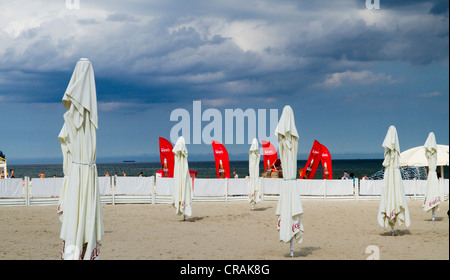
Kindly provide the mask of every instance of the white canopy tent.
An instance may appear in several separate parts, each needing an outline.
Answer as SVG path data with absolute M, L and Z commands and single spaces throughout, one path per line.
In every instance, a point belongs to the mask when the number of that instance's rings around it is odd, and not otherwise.
M 400 166 L 428 166 L 428 161 L 425 155 L 425 146 L 418 146 L 405 151 L 400 154 Z M 437 151 L 437 157 L 436 166 L 449 166 L 449 145 L 441 145 L 437 144 L 436 153 Z
M 405 151 L 400 154 L 400 166 L 408 166 L 413 167 L 428 166 L 428 160 L 425 155 L 426 151 L 425 146 L 418 146 Z M 440 166 L 441 174 L 443 177 L 444 166 L 449 166 L 449 145 L 438 145 L 436 150 L 437 154 L 436 166 Z

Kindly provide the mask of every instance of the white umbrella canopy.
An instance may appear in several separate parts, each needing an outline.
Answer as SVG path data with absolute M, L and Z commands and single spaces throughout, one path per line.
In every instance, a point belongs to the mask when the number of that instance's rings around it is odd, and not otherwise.
M 192 200 L 193 196 L 192 187 L 192 180 L 190 177 L 188 164 L 187 160 L 188 152 L 186 148 L 184 137 L 181 136 L 177 141 L 173 149 L 173 153 L 175 154 L 174 173 L 174 177 L 172 189 L 172 204 L 176 209 L 176 215 L 182 215 L 192 216 Z
M 278 137 L 281 164 L 283 172 L 283 180 L 280 192 L 279 200 L 277 205 L 276 214 L 278 217 L 278 224 L 277 228 L 280 233 L 280 241 L 287 242 L 291 242 L 291 256 L 293 256 L 293 247 L 292 242 L 294 238 L 298 243 L 302 242 L 303 231 L 304 233 L 302 218 L 303 210 L 300 196 L 300 192 L 296 182 L 297 166 L 297 158 L 298 142 L 299 136 L 296 127 L 292 108 L 289 106 L 285 106 L 274 134 Z
M 261 199 L 260 181 L 259 174 L 260 155 L 259 152 L 259 144 L 256 138 L 254 138 L 251 146 L 249 152 L 249 174 L 250 176 L 248 184 L 249 194 L 248 200 L 252 205 L 253 210 L 254 204 L 258 203 Z
M 97 103 L 94 74 L 92 66 L 88 59 L 83 58 L 78 61 L 62 100 L 63 104 L 67 110 L 64 116 L 65 123 L 59 138 L 67 143 L 67 148 L 70 152 L 71 162 L 67 163 L 69 177 L 66 183 L 63 201 L 63 207 L 60 219 L 62 223 L 60 237 L 63 241 L 62 259 L 99 259 L 99 246 L 101 242 L 101 237 L 104 233 L 99 191 L 98 177 L 96 165 L 96 131 L 98 127 L 97 119 Z M 65 151 L 63 142 L 61 151 Z
M 444 190 L 443 179 L 438 179 L 436 170 L 437 156 L 437 146 L 435 136 L 433 132 L 430 132 L 428 137 L 424 145 L 425 151 L 425 155 L 428 161 L 428 166 L 429 168 L 427 180 L 427 187 L 426 194 L 423 206 L 423 210 L 426 211 L 433 209 L 433 214 L 432 218 L 434 221 L 434 208 L 439 209 L 439 205 L 444 199 Z
M 400 166 L 428 166 L 428 160 L 425 155 L 425 146 L 418 146 L 405 151 L 400 154 Z M 436 162 L 436 166 L 449 166 L 449 145 L 436 145 L 436 153 L 437 157 Z
M 397 132 L 395 126 L 390 126 L 382 145 L 385 148 L 383 165 L 385 168 L 382 191 L 377 219 L 380 226 L 385 228 L 390 226 L 393 234 L 393 228 L 397 222 L 401 226 L 403 222 L 408 228 L 410 225 L 410 217 L 400 170 L 399 161 L 400 149 Z

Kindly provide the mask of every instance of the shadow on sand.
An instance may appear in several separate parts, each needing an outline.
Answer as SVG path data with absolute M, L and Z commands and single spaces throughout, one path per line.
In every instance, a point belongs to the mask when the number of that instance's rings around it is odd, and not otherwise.
M 435 217 L 435 220 L 433 221 L 430 217 L 429 219 L 425 219 L 425 221 L 436 222 L 437 221 L 443 221 L 444 218 L 442 217 Z
M 270 208 L 274 208 L 271 206 L 265 207 L 261 207 L 259 208 L 255 206 L 255 208 L 251 211 L 264 211 Z
M 313 253 L 313 252 L 322 249 L 319 247 L 303 247 L 298 251 L 294 250 L 294 254 L 293 258 L 300 257 L 305 257 Z M 291 258 L 290 255 L 290 253 L 289 252 L 283 255 L 287 258 Z
M 194 222 L 203 220 L 206 217 L 186 217 L 185 220 L 183 219 L 180 220 L 180 222 Z
M 411 232 L 408 230 L 395 230 L 395 227 L 394 230 L 394 236 L 400 236 L 407 235 L 411 235 Z M 386 232 L 379 234 L 382 236 L 392 236 L 391 231 Z

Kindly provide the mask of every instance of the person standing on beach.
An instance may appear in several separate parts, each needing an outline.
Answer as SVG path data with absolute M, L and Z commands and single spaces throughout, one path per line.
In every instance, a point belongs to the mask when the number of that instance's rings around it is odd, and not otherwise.
M 299 175 L 301 179 L 304 173 L 304 169 L 302 168 L 300 169 L 299 170 Z
M 353 182 L 353 192 L 355 195 L 355 177 L 354 173 L 350 173 L 350 178 Z
M 350 175 L 346 172 L 348 171 L 344 171 L 344 174 L 342 178 L 340 179 L 346 180 L 350 179 Z

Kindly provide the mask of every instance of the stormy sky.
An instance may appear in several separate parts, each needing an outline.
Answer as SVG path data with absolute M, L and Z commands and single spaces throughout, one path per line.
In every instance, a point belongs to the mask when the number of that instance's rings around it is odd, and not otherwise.
M 2 118 L 0 148 L 10 162 L 57 162 L 62 156 L 57 136 L 62 125 L 64 109 L 61 100 L 78 59 L 84 57 L 90 60 L 95 71 L 99 117 L 99 127 L 97 139 L 97 156 L 99 160 L 158 160 L 158 137 L 170 138 L 170 132 L 177 123 L 169 119 L 175 109 L 186 109 L 191 115 L 191 139 L 193 135 L 193 101 L 201 101 L 202 110 L 217 109 L 225 117 L 225 109 L 259 110 L 277 109 L 280 116 L 283 107 L 288 104 L 293 108 L 299 135 L 299 159 L 306 159 L 315 138 L 328 147 L 333 158 L 383 158 L 382 142 L 389 126 L 394 124 L 398 130 L 401 151 L 424 144 L 429 132 L 434 132 L 439 145 L 449 143 L 449 1 L 416 1 L 380 0 L 380 9 L 367 9 L 364 0 L 295 1 L 291 0 L 225 1 L 203 0 L 184 1 L 176 0 L 92 1 L 80 0 L 79 9 L 68 9 L 65 0 L 39 1 L 0 1 L 0 99 Z M 213 159 L 211 144 L 188 144 L 191 159 Z M 248 158 L 249 143 L 227 145 L 231 160 Z M 223 129 L 222 136 L 239 133 Z M 205 121 L 200 124 L 202 130 L 209 122 Z

